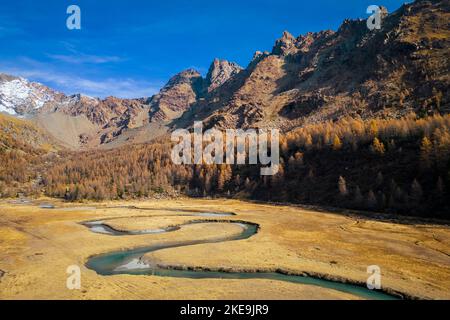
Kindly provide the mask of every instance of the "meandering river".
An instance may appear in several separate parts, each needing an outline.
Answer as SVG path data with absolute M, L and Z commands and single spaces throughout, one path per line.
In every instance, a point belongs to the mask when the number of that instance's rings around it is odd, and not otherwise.
M 165 249 L 201 244 L 243 240 L 251 237 L 258 232 L 259 226 L 251 222 L 230 220 L 217 220 L 217 218 L 235 215 L 231 213 L 195 212 L 184 211 L 180 214 L 176 214 L 172 216 L 214 217 L 216 220 L 195 220 L 176 226 L 163 229 L 155 229 L 135 231 L 119 231 L 110 226 L 105 222 L 113 219 L 97 221 L 92 221 L 81 223 L 93 232 L 114 236 L 127 236 L 173 232 L 191 224 L 228 223 L 236 225 L 242 229 L 238 235 L 220 237 L 210 240 L 173 241 L 159 243 L 149 246 L 136 248 L 130 250 L 110 252 L 92 257 L 87 261 L 86 266 L 103 276 L 120 274 L 143 275 L 150 275 L 199 279 L 213 278 L 222 279 L 268 279 L 316 286 L 348 293 L 365 299 L 388 300 L 398 298 L 380 291 L 370 290 L 362 286 L 321 279 L 309 276 L 291 275 L 275 272 L 226 272 L 195 270 L 182 270 L 166 269 L 150 262 L 144 262 L 142 258 L 145 254 Z

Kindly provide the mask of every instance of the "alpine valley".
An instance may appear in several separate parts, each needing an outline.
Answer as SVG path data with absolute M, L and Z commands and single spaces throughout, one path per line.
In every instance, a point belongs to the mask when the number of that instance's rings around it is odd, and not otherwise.
M 269 51 L 256 51 L 246 66 L 216 58 L 205 73 L 190 68 L 172 76 L 157 94 L 132 99 L 91 97 L 81 94 L 70 95 L 14 75 L 0 73 L 0 299 L 226 299 L 450 299 L 450 0 L 417 0 L 389 13 L 383 7 L 381 29 L 369 30 L 365 20 L 344 20 L 338 29 L 295 35 L 285 31 Z M 278 172 L 271 176 L 262 176 L 260 164 L 208 164 L 200 160 L 194 164 L 175 164 L 171 156 L 174 144 L 170 133 L 182 128 L 189 138 L 195 122 L 201 122 L 203 129 L 280 129 Z M 225 311 L 190 302 L 177 310 L 164 310 L 171 313 L 209 317 Z M 265 314 L 267 305 L 230 304 L 232 314 Z M 120 13 L 134 17 L 132 6 Z M 202 11 L 215 6 L 211 1 Z M 157 42 L 142 45 L 160 46 Z
M 175 74 L 155 96 L 126 99 L 111 97 L 100 99 L 80 94 L 69 96 L 40 84 L 9 75 L 0 75 L 0 109 L 2 113 L 2 157 L 8 158 L 0 176 L 0 194 L 11 196 L 18 194 L 44 194 L 72 200 L 88 198 L 103 199 L 146 197 L 157 194 L 169 195 L 184 194 L 192 196 L 223 195 L 254 199 L 330 205 L 350 208 L 423 215 L 432 208 L 433 216 L 441 216 L 449 208 L 447 194 L 450 184 L 448 169 L 450 132 L 449 127 L 449 1 L 415 1 L 388 15 L 384 9 L 382 29 L 370 31 L 363 20 L 345 20 L 337 31 L 328 30 L 295 37 L 286 31 L 275 43 L 271 52 L 256 52 L 246 68 L 225 60 L 215 59 L 204 78 L 197 70 L 189 69 Z M 191 128 L 195 121 L 202 121 L 205 128 L 276 128 L 282 131 L 281 169 L 275 177 L 261 178 L 255 166 L 174 166 L 170 160 L 170 132 L 179 128 Z M 38 164 L 34 164 L 35 153 L 46 158 Z

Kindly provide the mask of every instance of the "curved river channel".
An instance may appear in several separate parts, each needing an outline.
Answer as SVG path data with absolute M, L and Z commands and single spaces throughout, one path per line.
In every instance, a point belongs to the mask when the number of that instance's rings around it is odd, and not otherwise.
M 91 221 L 81 223 L 93 232 L 113 236 L 127 236 L 173 232 L 178 230 L 187 225 L 206 223 L 230 223 L 238 226 L 243 230 L 239 234 L 232 236 L 226 236 L 212 240 L 171 241 L 166 243 L 160 243 L 149 246 L 122 251 L 116 251 L 98 255 L 88 259 L 86 266 L 101 275 L 115 275 L 120 274 L 143 275 L 200 279 L 212 278 L 221 279 L 268 279 L 308 285 L 312 285 L 335 290 L 351 294 L 365 299 L 386 300 L 398 299 L 397 297 L 378 291 L 370 290 L 365 287 L 356 285 L 321 279 L 309 276 L 291 275 L 275 272 L 227 272 L 194 270 L 182 270 L 166 269 L 150 264 L 144 263 L 141 258 L 148 253 L 169 248 L 173 248 L 200 244 L 242 240 L 250 238 L 258 232 L 259 226 L 253 223 L 243 221 L 223 220 L 194 220 L 178 226 L 160 229 L 133 231 L 121 231 L 108 226 L 106 222 L 117 218 L 112 218 L 97 221 Z M 231 213 L 213 213 L 184 211 L 185 213 L 172 215 L 177 216 L 210 217 L 215 218 L 235 215 Z M 167 215 L 158 217 L 167 217 Z

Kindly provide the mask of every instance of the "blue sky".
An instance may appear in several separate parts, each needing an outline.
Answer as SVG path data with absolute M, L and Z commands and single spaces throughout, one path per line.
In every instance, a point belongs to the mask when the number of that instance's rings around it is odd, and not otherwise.
M 0 72 L 22 76 L 43 83 L 68 94 L 79 93 L 102 97 L 110 95 L 122 97 L 152 96 L 174 74 L 187 68 L 195 68 L 204 74 L 215 57 L 230 60 L 246 66 L 256 50 L 271 50 L 275 40 L 286 30 L 297 36 L 307 32 L 328 29 L 336 30 L 345 18 L 367 18 L 366 9 L 371 4 L 385 5 L 391 13 L 406 1 L 386 0 L 378 3 L 364 0 L 317 0 L 311 1 L 287 0 L 183 0 L 154 1 L 150 0 L 9 0 L 0 2 Z M 81 30 L 68 30 L 66 26 L 67 6 L 77 4 L 81 9 Z

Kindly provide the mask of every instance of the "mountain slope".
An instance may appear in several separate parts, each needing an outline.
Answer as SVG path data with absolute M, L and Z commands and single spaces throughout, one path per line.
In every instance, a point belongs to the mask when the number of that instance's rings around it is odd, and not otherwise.
M 33 114 L 37 112 L 46 104 L 55 102 L 60 99 L 63 95 L 53 90 L 38 83 L 30 82 L 23 78 L 15 77 L 4 74 L 0 74 L 0 112 L 16 115 L 14 114 Z
M 0 112 L 12 115 L 25 116 L 34 120 L 37 125 L 44 129 L 62 144 L 69 148 L 77 149 L 82 148 L 96 147 L 102 144 L 108 144 L 124 131 L 131 128 L 142 126 L 148 119 L 148 108 L 147 99 L 122 99 L 111 97 L 104 99 L 93 98 L 79 94 L 67 96 L 41 84 L 32 82 L 22 78 L 0 74 Z
M 189 108 L 191 104 L 195 102 L 201 90 L 203 80 L 201 76 L 196 70 L 188 69 L 172 77 L 166 85 L 162 88 L 158 94 L 152 97 L 150 101 L 151 111 L 151 122 L 157 122 L 171 120 L 177 118 L 185 111 Z
M 277 41 L 271 53 L 257 53 L 247 69 L 236 76 L 235 88 L 223 87 L 228 92 L 217 99 L 217 93 L 208 100 L 192 106 L 193 110 L 174 123 L 177 127 L 192 124 L 194 119 L 204 119 L 208 126 L 231 127 L 279 127 L 285 130 L 308 124 L 350 116 L 366 119 L 377 117 L 398 117 L 413 111 L 423 114 L 449 113 L 449 65 L 450 33 L 448 23 L 450 16 L 450 1 L 417 1 L 412 4 L 403 6 L 397 11 L 383 19 L 381 30 L 369 31 L 364 20 L 346 20 L 337 32 L 327 31 L 307 34 L 296 38 L 287 32 Z
M 324 31 L 295 37 L 286 32 L 276 42 L 271 52 L 257 52 L 245 70 L 228 61 L 214 60 L 205 79 L 196 70 L 186 70 L 172 78 L 159 94 L 149 99 L 99 99 L 77 96 L 55 98 L 56 103 L 46 103 L 34 113 L 34 120 L 65 143 L 84 148 L 117 148 L 113 150 L 87 150 L 83 152 L 61 152 L 59 160 L 49 161 L 43 148 L 20 145 L 21 140 L 26 141 L 27 135 L 14 136 L 17 130 L 7 129 L 0 155 L 8 165 L 0 174 L 0 193 L 16 192 L 25 185 L 30 190 L 42 187 L 45 194 L 70 200 L 91 199 L 122 199 L 146 197 L 163 193 L 196 196 L 229 196 L 271 201 L 305 203 L 373 211 L 449 219 L 450 179 L 449 50 L 449 1 L 416 1 L 385 17 L 380 31 L 369 31 L 362 20 L 354 21 L 346 20 L 337 31 Z M 172 144 L 164 134 L 178 127 L 188 128 L 197 120 L 203 120 L 206 127 L 268 127 L 285 129 L 280 136 L 280 165 L 277 175 L 261 177 L 259 165 L 175 165 L 171 159 Z M 40 181 L 38 174 L 42 162 L 51 164 Z M 36 168 L 30 171 L 30 162 Z
M 256 52 L 253 59 L 245 69 L 232 62 L 215 59 L 204 79 L 197 71 L 191 69 L 183 71 L 171 78 L 158 94 L 150 98 L 122 99 L 111 97 L 104 99 L 91 98 L 80 95 L 66 96 L 42 85 L 6 75 L 0 75 L 0 111 L 22 115 L 32 115 L 38 124 L 70 148 L 76 149 L 116 147 L 131 143 L 147 142 L 173 129 L 191 127 L 194 121 L 203 120 L 205 127 L 237 128 L 262 127 L 280 128 L 285 131 L 312 124 L 349 117 L 366 119 L 379 118 L 399 118 L 413 111 L 421 116 L 449 112 L 450 29 L 448 23 L 450 19 L 450 1 L 419 1 L 404 5 L 394 13 L 384 16 L 381 30 L 369 31 L 364 20 L 345 20 L 338 30 L 309 33 L 296 37 L 286 32 L 275 43 L 271 52 Z
M 1 74 L 0 81 L 0 112 L 16 115 L 31 117 L 37 125 L 44 129 L 63 145 L 70 149 L 103 148 L 112 148 L 131 143 L 147 142 L 167 132 L 169 128 L 165 125 L 173 120 L 178 118 L 195 103 L 225 83 L 239 72 L 242 68 L 236 64 L 225 60 L 215 59 L 205 79 L 197 71 L 190 69 L 183 71 L 171 78 L 159 93 L 150 98 L 130 99 L 121 99 L 113 97 L 102 99 L 88 97 L 80 94 L 68 96 L 37 83 L 33 83 L 21 78 Z
M 238 64 L 224 60 L 215 59 L 211 65 L 205 78 L 203 78 L 197 70 L 189 69 L 181 72 L 171 78 L 167 84 L 163 87 L 159 93 L 150 99 L 151 113 L 150 117 L 152 122 L 163 122 L 178 119 L 185 112 L 189 110 L 192 105 L 200 101 L 207 99 L 209 95 L 217 89 L 221 87 L 229 80 L 237 75 L 243 69 Z
M 62 149 L 53 139 L 31 122 L 6 115 L 0 114 L 0 197 L 16 196 L 19 193 L 33 194 L 40 192 L 39 187 L 41 180 L 41 175 L 45 167 L 49 165 L 56 156 L 56 152 Z
M 238 74 L 243 68 L 234 62 L 230 62 L 226 60 L 221 60 L 216 58 L 211 65 L 208 71 L 207 75 L 205 79 L 204 90 L 209 93 L 220 87 L 231 78 Z

